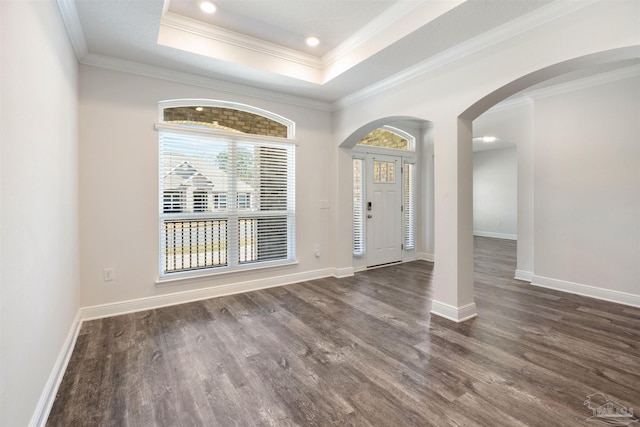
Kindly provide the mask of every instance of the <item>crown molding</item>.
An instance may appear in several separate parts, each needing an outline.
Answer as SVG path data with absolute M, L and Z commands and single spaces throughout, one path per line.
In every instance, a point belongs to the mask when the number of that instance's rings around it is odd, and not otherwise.
M 636 77 L 640 77 L 640 65 L 634 65 L 596 75 L 574 80 L 568 82 L 562 83 L 545 88 L 525 92 L 526 96 L 535 100 L 552 96 L 560 95 L 565 93 L 597 86 L 618 81 Z
M 76 5 L 74 0 L 57 0 L 57 4 L 61 14 L 67 33 L 76 55 L 78 62 L 88 54 L 88 48 L 77 10 Z
M 599 0 L 583 0 L 574 2 L 554 2 L 547 6 L 542 7 L 515 20 L 509 22 L 469 40 L 444 51 L 430 58 L 357 92 L 342 98 L 334 103 L 334 109 L 339 110 L 400 85 L 443 66 L 507 40 L 523 33 L 527 32 L 594 3 Z
M 259 39 L 209 24 L 190 18 L 170 12 L 166 12 L 161 18 L 160 25 L 201 37 L 259 53 L 320 70 L 324 68 L 321 60 L 319 57 L 288 48 Z
M 495 105 L 482 114 L 489 114 L 498 112 L 510 109 L 515 108 L 526 106 L 530 106 L 534 104 L 534 100 L 528 96 L 524 95 L 517 95 L 516 97 L 510 98 Z
M 313 109 L 328 112 L 333 111 L 330 103 L 297 96 L 288 95 L 268 90 L 255 88 L 242 84 L 232 83 L 163 68 L 96 54 L 87 54 L 80 62 L 81 64 L 123 72 L 206 88 L 241 95 Z
M 560 95 L 574 91 L 585 89 L 605 84 L 637 77 L 640 77 L 640 65 L 634 65 L 596 75 L 561 83 L 548 87 L 524 92 L 497 104 L 484 113 L 487 114 L 498 112 L 527 105 L 533 105 L 536 100 L 548 97 Z
M 346 39 L 338 46 L 325 54 L 322 58 L 323 66 L 326 68 L 334 64 L 376 36 L 380 35 L 398 22 L 402 18 L 426 2 L 422 1 L 398 1 L 352 35 Z M 456 2 L 450 2 L 449 9 L 462 2 L 458 1 Z M 386 42 L 392 44 L 393 40 Z M 411 28 L 405 28 L 408 32 Z
M 165 0 L 158 39 L 159 44 L 225 60 L 229 52 L 226 47 L 237 48 L 260 55 L 262 59 L 253 58 L 258 64 L 273 58 L 287 63 L 270 71 L 319 84 L 325 84 L 352 67 L 424 25 L 425 19 L 432 20 L 460 4 L 464 0 L 450 0 L 445 3 L 434 4 L 426 0 L 401 1 L 397 2 L 335 48 L 321 57 L 292 49 L 206 23 L 192 18 L 183 16 L 169 11 L 170 0 Z M 199 48 L 194 49 L 193 37 L 203 38 L 218 44 L 224 48 L 203 49 L 200 43 L 195 43 Z M 303 77 L 290 70 L 290 65 L 296 65 L 312 69 L 311 76 Z M 420 18 L 400 21 L 412 13 Z M 189 36 L 193 39 L 178 41 L 181 35 Z M 418 8 L 429 8 L 426 12 Z

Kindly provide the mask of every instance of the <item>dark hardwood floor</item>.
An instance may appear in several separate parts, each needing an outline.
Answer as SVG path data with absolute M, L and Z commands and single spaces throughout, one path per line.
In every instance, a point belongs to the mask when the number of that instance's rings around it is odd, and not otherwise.
M 545 426 L 606 425 L 587 420 L 594 412 L 583 404 L 587 396 L 599 391 L 620 405 L 640 411 L 640 309 L 530 286 L 512 279 L 515 268 L 515 242 L 476 237 L 475 293 L 479 316 L 461 325 L 430 315 L 432 264 L 420 261 L 367 271 L 346 279 L 325 279 L 87 322 L 83 326 L 48 421 L 47 426 L 381 426 Z

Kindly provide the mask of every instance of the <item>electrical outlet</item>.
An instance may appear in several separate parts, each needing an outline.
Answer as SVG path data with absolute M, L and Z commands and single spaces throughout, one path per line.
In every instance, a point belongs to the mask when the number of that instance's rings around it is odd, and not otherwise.
M 105 282 L 114 280 L 114 272 L 113 268 L 106 268 L 104 269 L 103 270 L 103 279 Z
M 315 245 L 314 250 L 315 257 L 320 257 L 320 254 L 319 245 Z

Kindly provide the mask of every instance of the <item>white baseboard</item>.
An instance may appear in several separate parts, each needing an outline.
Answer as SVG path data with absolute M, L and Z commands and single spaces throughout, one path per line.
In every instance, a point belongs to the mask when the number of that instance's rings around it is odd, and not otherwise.
M 460 323 L 475 317 L 477 316 L 477 312 L 475 303 L 471 303 L 460 307 L 456 307 L 448 304 L 433 300 L 432 305 L 431 313 L 455 322 Z
M 328 268 L 314 271 L 265 278 L 248 281 L 210 287 L 161 295 L 150 296 L 137 299 L 99 305 L 81 308 L 81 320 L 90 320 L 147 310 L 212 298 L 291 284 L 304 281 L 327 277 L 334 275 L 334 269 Z M 353 268 L 350 273 L 353 275 Z
M 608 289 L 561 280 L 540 276 L 533 275 L 531 285 L 557 290 L 589 297 L 635 307 L 640 307 L 640 295 L 627 293 Z
M 345 277 L 353 274 L 353 267 L 337 269 L 330 268 L 301 273 L 273 277 L 195 290 L 177 292 L 170 294 L 154 296 L 107 304 L 80 308 L 70 328 L 69 332 L 43 391 L 29 425 L 31 427 L 44 427 L 46 423 L 75 345 L 82 323 L 87 320 L 91 320 L 179 304 L 221 296 L 229 295 L 291 284 L 330 276 Z
M 514 279 L 527 282 L 531 282 L 533 277 L 533 272 L 522 270 L 516 270 L 515 273 Z
M 473 232 L 474 236 L 485 237 L 502 239 L 513 240 L 517 240 L 517 234 L 495 233 L 497 232 L 475 231 Z
M 342 278 L 349 277 L 354 275 L 355 271 L 353 267 L 344 267 L 342 268 L 335 268 L 333 269 L 333 273 L 332 275 L 337 278 Z
M 433 262 L 435 261 L 434 253 L 420 252 L 417 255 L 417 259 L 426 261 Z
M 76 343 L 79 331 L 82 323 L 80 310 L 78 312 L 73 321 L 66 339 L 53 367 L 29 424 L 30 427 L 44 427 L 47 421 L 49 414 L 54 403 L 57 392 L 62 380 Z

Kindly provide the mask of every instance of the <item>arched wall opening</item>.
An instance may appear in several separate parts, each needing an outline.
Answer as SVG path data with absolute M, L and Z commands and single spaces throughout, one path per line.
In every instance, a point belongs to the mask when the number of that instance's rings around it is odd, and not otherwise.
M 435 187 L 433 200 L 435 224 L 434 229 L 435 242 L 433 247 L 436 264 L 434 292 L 434 300 L 443 302 L 431 312 L 455 321 L 462 321 L 474 317 L 476 313 L 473 297 L 472 161 L 473 120 L 496 104 L 533 85 L 570 72 L 600 64 L 638 60 L 640 56 L 640 46 L 628 46 L 572 58 L 502 82 L 485 91 L 485 95 L 476 98 L 454 110 L 453 106 L 461 97 L 461 92 L 457 92 L 449 104 L 426 99 L 424 93 L 416 89 L 435 88 L 426 79 L 406 88 L 402 95 L 394 91 L 383 99 L 375 99 L 371 109 L 383 111 L 393 108 L 411 113 L 404 115 L 385 114 L 382 119 L 366 120 L 366 114 L 351 108 L 341 115 L 339 125 L 349 125 L 349 118 L 361 117 L 366 124 L 361 126 L 353 126 L 347 137 L 341 139 L 339 146 L 337 203 L 351 207 L 351 149 L 361 137 L 377 127 L 397 119 L 409 117 L 429 117 L 428 129 L 434 141 L 434 177 Z M 336 235 L 337 266 L 348 266 L 351 256 L 347 241 L 340 236 L 351 235 L 351 218 L 345 209 L 336 213 Z M 406 96 L 412 90 L 415 95 Z
M 431 131 L 431 123 L 427 120 L 411 116 L 391 116 L 380 118 L 367 123 L 351 133 L 339 146 L 339 150 L 345 154 L 344 159 L 357 161 L 354 157 L 359 157 L 363 162 L 366 157 L 362 152 L 377 148 L 359 146 L 362 150 L 353 151 L 360 141 L 375 130 L 389 126 L 408 135 L 415 139 L 415 151 L 408 152 L 404 156 L 399 152 L 395 153 L 403 158 L 403 162 L 410 158 L 410 170 L 415 182 L 415 202 L 412 206 L 415 211 L 415 244 L 410 252 L 406 252 L 407 247 L 406 242 L 402 244 L 402 262 L 417 259 L 433 260 L 433 206 L 429 202 L 433 202 L 433 140 Z M 349 254 L 354 253 L 350 267 L 356 270 L 364 269 L 367 263 L 365 254 L 356 255 L 349 247 Z M 352 173 L 340 180 L 340 184 L 343 194 L 347 193 L 351 196 L 354 183 L 354 174 Z M 354 217 L 349 217 L 348 230 L 349 236 L 354 234 Z M 403 163 L 403 177 L 407 176 L 408 169 L 407 164 Z M 354 198 L 349 197 L 350 211 L 353 212 Z M 406 223 L 403 221 L 403 228 L 406 233 Z M 343 231 L 347 233 L 347 226 Z
M 618 48 L 576 58 L 558 63 L 533 72 L 519 78 L 497 89 L 474 103 L 459 116 L 460 120 L 469 121 L 475 120 L 491 108 L 506 99 L 539 84 L 564 75 L 576 74 L 590 70 L 596 70 L 606 64 L 608 70 L 632 66 L 640 63 L 640 46 L 631 46 L 626 48 Z M 524 143 L 520 144 L 517 151 L 518 175 L 517 237 L 517 264 L 514 277 L 520 280 L 531 282 L 534 270 L 534 209 L 533 186 L 534 177 L 533 158 L 533 105 L 527 114 L 531 115 L 531 135 L 524 136 Z
M 437 300 L 443 293 L 436 284 L 434 295 L 434 306 L 433 313 L 457 321 L 463 321 L 475 316 L 475 306 L 473 301 L 473 243 L 472 162 L 467 159 L 472 158 L 471 151 L 473 132 L 472 121 L 498 103 L 536 84 L 573 72 L 605 64 L 617 64 L 621 67 L 637 64 L 640 58 L 640 45 L 609 50 L 575 58 L 542 68 L 518 78 L 496 89 L 472 104 L 458 116 L 457 146 L 459 150 L 457 154 L 458 178 L 458 217 L 457 222 L 458 236 L 456 253 L 458 280 L 456 292 L 465 304 L 458 304 L 458 310 L 452 310 L 444 304 L 440 308 L 437 304 Z M 527 254 L 531 259 L 526 260 L 519 256 L 516 277 L 525 279 L 522 268 L 524 263 L 528 267 L 533 265 L 534 244 L 532 200 L 528 209 L 518 208 L 518 252 Z M 436 248 L 440 248 L 443 236 L 438 233 L 442 228 L 439 219 L 446 215 L 436 207 Z M 519 175 L 524 173 L 533 174 L 532 167 L 521 169 L 519 164 Z M 524 151 L 518 154 L 519 158 L 531 156 L 530 152 Z M 438 176 L 436 172 L 436 202 L 438 199 Z M 436 159 L 438 156 L 438 145 L 436 141 Z M 440 278 L 436 268 L 436 281 Z
M 460 120 L 473 121 L 490 108 L 515 94 L 544 81 L 569 73 L 582 69 L 588 68 L 608 63 L 619 63 L 621 66 L 635 64 L 640 58 L 640 45 L 608 50 L 578 57 L 551 65 L 532 72 L 518 78 L 496 89 L 472 104 L 458 116 Z

